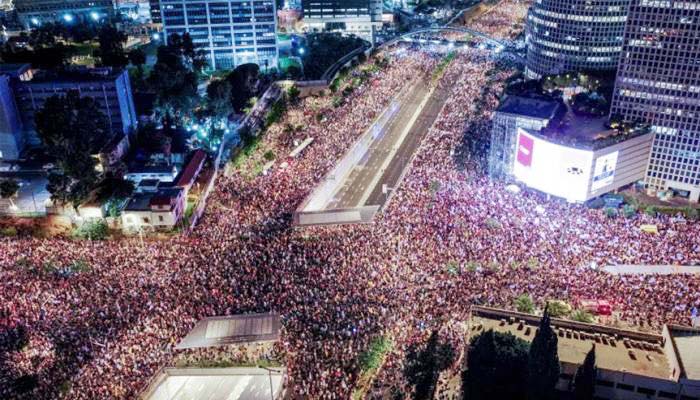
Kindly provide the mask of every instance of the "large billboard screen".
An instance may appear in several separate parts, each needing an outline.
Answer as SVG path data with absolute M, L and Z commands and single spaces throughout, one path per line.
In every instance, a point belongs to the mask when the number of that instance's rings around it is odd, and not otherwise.
M 619 154 L 619 150 L 614 152 L 597 157 L 594 169 L 591 190 L 594 192 L 613 183 Z
M 528 186 L 546 193 L 572 201 L 586 201 L 593 160 L 593 152 L 564 146 L 546 141 L 529 134 L 520 128 L 518 133 L 516 153 L 513 170 L 516 178 Z

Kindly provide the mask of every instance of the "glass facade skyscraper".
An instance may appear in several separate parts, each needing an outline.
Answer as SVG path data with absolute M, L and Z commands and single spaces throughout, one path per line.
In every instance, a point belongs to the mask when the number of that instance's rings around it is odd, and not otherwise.
M 275 0 L 160 0 L 160 10 L 165 38 L 174 33 L 181 34 L 188 32 L 195 43 L 205 50 L 210 66 L 215 69 L 231 69 L 241 64 L 250 63 L 258 64 L 262 69 L 276 68 L 278 60 L 276 29 L 277 24 Z
M 618 116 L 627 121 L 641 121 L 649 124 L 656 135 L 649 160 L 646 181 L 650 187 L 659 190 L 671 190 L 696 202 L 700 197 L 700 2 L 696 0 L 677 1 L 673 0 L 634 0 L 630 7 L 623 52 L 620 61 L 613 100 L 611 115 Z
M 615 70 L 622 47 L 624 29 L 630 0 L 534 0 L 527 17 L 526 39 L 528 46 L 526 68 L 526 75 L 530 78 L 536 79 L 546 75 L 552 75 L 570 72 Z

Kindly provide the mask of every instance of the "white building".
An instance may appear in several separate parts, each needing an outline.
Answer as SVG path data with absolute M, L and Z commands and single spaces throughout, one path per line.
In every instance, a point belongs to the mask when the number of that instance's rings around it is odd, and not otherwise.
M 376 0 L 303 0 L 302 4 L 304 15 L 304 24 L 310 32 L 339 32 L 345 34 L 353 34 L 374 44 L 374 35 L 382 26 L 382 16 L 383 6 L 382 1 Z
M 172 34 L 189 33 L 194 43 L 205 50 L 211 69 L 232 69 L 241 64 L 252 63 L 258 64 L 263 70 L 277 68 L 278 60 L 278 53 L 276 32 L 277 24 L 275 0 L 207 0 L 194 2 L 189 0 L 160 0 L 160 11 L 165 39 Z
M 122 221 L 122 228 L 124 232 L 132 232 L 162 230 L 171 230 L 181 221 L 185 207 L 185 193 L 182 188 L 172 187 L 167 188 L 160 188 L 154 192 L 150 192 L 138 193 L 133 196 L 122 211 L 121 217 Z

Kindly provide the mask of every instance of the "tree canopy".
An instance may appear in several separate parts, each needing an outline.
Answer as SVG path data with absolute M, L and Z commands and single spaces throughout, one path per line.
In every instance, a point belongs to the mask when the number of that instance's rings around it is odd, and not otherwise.
M 87 97 L 81 97 L 77 91 L 70 91 L 64 96 L 55 95 L 47 99 L 42 109 L 37 112 L 35 117 L 37 133 L 49 152 L 55 156 L 61 172 L 50 174 L 47 188 L 54 199 L 65 203 L 69 202 L 76 206 L 85 200 L 97 181 L 98 177 L 95 167 L 97 162 L 93 156 L 109 139 L 111 135 L 107 119 L 100 110 L 94 99 Z
M 232 87 L 230 82 L 226 80 L 219 80 L 221 79 L 211 81 L 207 88 L 207 108 L 208 114 L 216 118 L 226 118 L 233 112 L 232 95 Z
M 304 68 L 304 72 L 307 78 L 312 79 L 318 79 L 324 74 L 327 69 L 344 56 L 362 46 L 365 42 L 361 38 L 343 36 L 337 33 L 312 33 L 307 36 L 307 48 L 303 58 Z
M 410 384 L 414 385 L 415 389 L 413 396 L 414 400 L 432 399 L 436 387 L 436 383 L 440 372 L 448 367 L 454 361 L 454 348 L 448 343 L 441 343 L 438 336 L 437 331 L 433 331 L 425 347 L 421 348 L 415 344 L 409 347 L 406 357 L 406 362 L 404 368 L 404 374 Z
M 235 68 L 226 78 L 231 87 L 231 102 L 233 107 L 236 112 L 241 112 L 246 106 L 250 98 L 251 98 L 256 94 L 259 78 L 259 66 L 256 64 L 249 63 L 247 64 L 242 64 Z
M 524 400 L 526 395 L 523 389 L 526 381 L 529 343 L 509 333 L 502 333 L 489 330 L 473 338 L 468 350 L 467 367 L 462 376 L 463 398 L 467 400 L 486 400 L 497 399 Z
M 197 91 L 198 81 L 198 74 L 192 67 L 191 57 L 196 57 L 189 48 L 191 41 L 188 34 L 182 35 L 186 40 L 178 35 L 174 34 L 169 37 L 168 46 L 159 46 L 157 54 L 157 60 L 148 79 L 149 85 L 156 93 L 156 105 L 163 116 L 167 118 L 178 116 L 187 116 L 191 115 L 199 100 Z
M 527 388 L 529 400 L 544 400 L 553 399 L 555 395 L 555 387 L 558 381 L 560 372 L 560 366 L 558 356 L 558 339 L 554 331 L 551 326 L 549 311 L 546 307 L 544 314 L 541 320 L 539 328 L 534 338 L 530 347 L 527 370 L 528 372 L 528 379 Z
M 597 374 L 595 355 L 595 344 L 593 344 L 592 348 L 587 354 L 582 365 L 577 370 L 574 380 L 574 400 L 592 400 L 594 396 L 595 386 L 595 382 Z
M 0 197 L 7 199 L 12 197 L 16 195 L 20 188 L 20 185 L 15 180 L 11 179 L 4 179 L 0 181 Z
M 124 45 L 127 40 L 127 35 L 112 25 L 104 25 L 99 31 L 97 39 L 98 39 L 99 47 L 95 52 L 95 56 L 99 57 L 102 65 L 114 67 L 125 67 L 129 61 L 124 49 Z

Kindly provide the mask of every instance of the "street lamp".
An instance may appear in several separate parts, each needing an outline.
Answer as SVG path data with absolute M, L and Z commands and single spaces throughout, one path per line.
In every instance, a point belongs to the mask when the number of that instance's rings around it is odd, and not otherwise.
M 38 18 L 36 17 L 32 17 L 31 19 L 31 23 L 36 26 L 38 26 L 40 22 Z
M 92 11 L 91 13 L 90 11 L 90 16 L 94 21 L 98 21 L 100 20 L 100 16 L 96 11 Z
M 270 400 L 274 400 L 274 393 L 272 379 L 272 372 L 279 373 L 281 372 L 267 367 L 262 366 L 258 366 L 258 367 L 267 371 L 268 371 L 269 380 L 270 388 Z
M 73 21 L 74 19 L 74 17 L 70 14 L 64 14 L 63 17 L 64 21 L 69 23 Z

